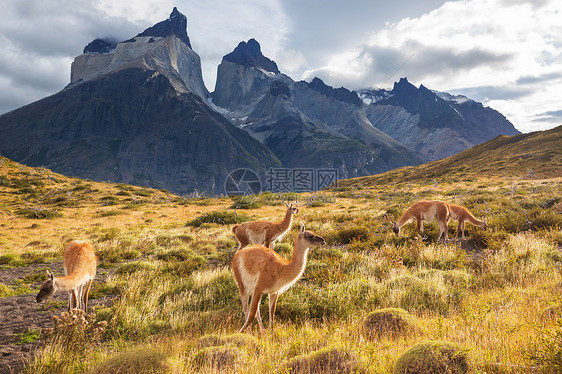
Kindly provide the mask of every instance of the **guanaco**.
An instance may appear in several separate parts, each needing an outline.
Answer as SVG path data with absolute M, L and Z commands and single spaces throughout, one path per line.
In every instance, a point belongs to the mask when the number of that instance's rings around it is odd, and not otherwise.
M 458 239 L 459 229 L 462 231 L 462 240 L 466 240 L 464 235 L 465 223 L 467 221 L 486 230 L 487 228 L 487 222 L 476 219 L 468 209 L 462 206 L 454 204 L 448 204 L 450 211 L 450 220 L 457 220 L 458 222 L 455 238 Z
M 241 224 L 233 226 L 232 231 L 239 243 L 239 250 L 247 246 L 251 243 L 256 245 L 260 244 L 272 249 L 275 241 L 280 240 L 283 236 L 290 228 L 292 223 L 293 215 L 298 213 L 299 209 L 295 206 L 284 203 L 287 207 L 284 219 L 280 222 L 276 223 L 265 221 L 257 221 L 245 222 Z
M 65 291 L 69 291 L 69 296 L 68 311 L 74 308 L 83 309 L 86 313 L 89 292 L 96 273 L 97 261 L 93 246 L 88 242 L 79 240 L 75 240 L 67 244 L 64 250 L 63 257 L 63 265 L 66 276 L 56 277 L 47 269 L 48 278 L 42 285 L 36 299 L 38 303 L 52 296 L 58 290 Z
M 309 248 L 312 246 L 325 245 L 324 239 L 310 231 L 306 231 L 304 224 L 301 224 L 300 233 L 296 236 L 292 258 L 289 262 L 274 251 L 261 245 L 243 248 L 235 253 L 232 263 L 233 272 L 238 285 L 245 319 L 245 323 L 238 332 L 242 332 L 257 316 L 259 328 L 263 329 L 259 307 L 262 295 L 269 293 L 269 325 L 272 329 L 277 300 L 280 294 L 284 292 L 299 280 L 305 269 Z M 252 296 L 250 309 L 248 309 L 249 296 Z
M 438 238 L 438 242 L 441 237 L 444 233 L 444 240 L 448 241 L 447 229 L 448 231 L 448 222 L 450 213 L 447 203 L 441 201 L 431 200 L 421 200 L 408 207 L 396 222 L 393 222 L 393 230 L 396 235 L 400 235 L 401 227 L 410 221 L 415 220 L 417 221 L 417 226 L 420 233 L 423 233 L 423 221 L 431 222 L 432 221 L 437 220 L 440 230 Z

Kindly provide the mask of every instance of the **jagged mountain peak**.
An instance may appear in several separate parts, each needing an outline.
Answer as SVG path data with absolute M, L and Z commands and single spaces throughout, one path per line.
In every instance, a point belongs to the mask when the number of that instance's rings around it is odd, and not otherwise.
M 401 95 L 401 94 L 406 95 L 416 94 L 418 90 L 415 86 L 408 81 L 407 77 L 402 77 L 399 81 L 394 83 L 392 91 L 396 94 Z
M 326 85 L 320 78 L 316 77 L 307 85 L 312 89 L 323 94 L 328 97 L 332 97 L 340 101 L 347 102 L 359 106 L 361 105 L 361 100 L 355 91 L 350 91 L 343 87 L 335 89 L 328 85 Z
M 192 48 L 187 32 L 187 17 L 176 9 L 178 7 L 174 7 L 168 19 L 160 22 L 148 28 L 136 36 L 139 37 L 148 36 L 163 37 L 174 35 L 184 42 L 191 50 Z
M 262 54 L 260 44 L 253 38 L 247 42 L 241 41 L 238 45 L 232 52 L 223 57 L 224 60 L 246 66 L 261 68 L 271 73 L 279 74 L 280 72 L 275 62 L 269 59 Z
M 98 38 L 91 42 L 84 48 L 83 53 L 94 53 L 103 54 L 112 53 L 115 49 L 117 45 L 117 41 L 112 39 Z

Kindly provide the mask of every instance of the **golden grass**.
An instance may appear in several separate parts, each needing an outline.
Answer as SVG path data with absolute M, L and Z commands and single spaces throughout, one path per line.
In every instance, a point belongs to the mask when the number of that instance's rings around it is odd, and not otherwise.
M 496 178 L 467 181 L 422 181 L 329 192 L 321 206 L 306 206 L 312 194 L 298 195 L 301 212 L 294 218 L 328 240 L 328 246 L 311 250 L 305 276 L 279 299 L 274 329 L 260 333 L 255 324 L 248 340 L 232 337 L 244 321 L 238 291 L 229 267 L 236 243 L 228 225 L 206 224 L 194 228 L 185 224 L 208 212 L 231 210 L 231 199 L 185 199 L 165 192 L 121 185 L 75 180 L 41 169 L 23 167 L 7 161 L 0 170 L 0 248 L 0 266 L 11 267 L 60 258 L 64 242 L 78 238 L 91 240 L 101 258 L 100 267 L 114 268 L 116 273 L 94 287 L 93 294 L 117 293 L 118 297 L 112 305 L 94 309 L 97 318 L 108 322 L 105 341 L 79 357 L 80 366 L 67 360 L 68 352 L 47 344 L 33 362 L 28 363 L 27 372 L 92 372 L 123 352 L 149 350 L 166 356 L 166 372 L 233 372 L 268 373 L 284 367 L 296 357 L 308 357 L 333 347 L 349 354 L 366 373 L 391 373 L 399 356 L 422 341 L 448 341 L 467 348 L 476 372 L 509 372 L 535 365 L 528 357 L 541 333 L 557 329 L 562 279 L 562 233 L 557 226 L 508 231 L 504 228 L 515 215 L 525 221 L 525 212 L 540 208 L 552 213 L 543 220 L 553 219 L 561 192 L 561 178 L 538 180 Z M 467 243 L 436 243 L 437 225 L 427 224 L 424 238 L 411 227 L 405 227 L 405 237 L 397 238 L 389 229 L 388 216 L 396 215 L 419 198 L 439 199 L 466 204 L 478 218 L 486 217 L 497 226 L 485 231 L 467 224 Z M 362 328 L 368 313 L 386 307 L 403 308 L 415 318 L 418 328 L 407 336 L 383 336 L 369 340 Z M 237 210 L 251 217 L 276 221 L 282 219 L 285 205 L 264 194 L 260 209 Z M 18 215 L 17 210 L 27 204 L 61 212 L 62 218 L 34 219 Z M 290 256 L 297 224 L 276 247 L 285 256 Z M 6 185 L 25 178 L 33 181 L 34 194 Z M 201 337 L 214 335 L 213 344 L 201 345 Z M 47 203 L 49 194 L 63 197 Z M 267 321 L 267 307 L 262 305 L 262 314 Z M 349 228 L 359 228 L 357 239 Z M 14 293 L 4 285 L 3 292 L 7 295 Z

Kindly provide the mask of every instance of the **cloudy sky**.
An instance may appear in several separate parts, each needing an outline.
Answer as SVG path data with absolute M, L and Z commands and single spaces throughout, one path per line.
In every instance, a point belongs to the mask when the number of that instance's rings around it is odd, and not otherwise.
M 403 76 L 417 86 L 422 84 L 430 89 L 465 95 L 501 112 L 522 132 L 542 130 L 562 125 L 562 2 L 558 0 L 393 0 L 159 0 L 0 0 L 0 114 L 60 91 L 69 82 L 71 61 L 96 37 L 111 37 L 122 40 L 132 37 L 155 23 L 167 19 L 174 5 L 188 17 L 188 32 L 194 50 L 201 56 L 205 83 L 211 92 L 214 88 L 216 69 L 223 55 L 229 53 L 240 41 L 254 38 L 260 42 L 264 54 L 277 62 L 281 71 L 298 80 L 310 80 L 316 75 L 332 86 L 356 89 L 374 87 L 389 88 Z

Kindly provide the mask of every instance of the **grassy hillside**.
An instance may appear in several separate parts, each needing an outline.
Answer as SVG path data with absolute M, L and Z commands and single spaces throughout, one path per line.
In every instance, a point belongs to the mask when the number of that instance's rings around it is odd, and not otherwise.
M 26 338 L 42 340 L 41 348 L 25 362 L 24 373 L 116 372 L 125 368 L 133 372 L 181 373 L 186 372 L 341 372 L 392 373 L 396 364 L 406 367 L 409 360 L 428 363 L 417 356 L 416 344 L 432 341 L 423 346 L 424 357 L 431 357 L 427 350 L 441 348 L 456 355 L 455 362 L 472 373 L 502 373 L 531 371 L 556 372 L 561 354 L 562 276 L 562 178 L 504 177 L 502 170 L 481 179 L 481 169 L 470 167 L 454 176 L 426 174 L 397 185 L 394 178 L 378 179 L 364 188 L 353 180 L 353 188 L 315 194 L 264 194 L 236 201 L 226 198 L 180 197 L 161 191 L 125 185 L 98 183 L 65 177 L 44 169 L 29 168 L 0 157 L 0 272 L 20 274 L 0 283 L 0 306 L 36 291 L 46 275 L 33 266 L 50 267 L 61 261 L 62 248 L 70 239 L 91 239 L 100 258 L 100 279 L 94 283 L 92 298 L 103 301 L 82 324 L 63 314 L 55 330 L 23 331 L 13 338 L 14 344 Z M 274 329 L 260 333 L 255 322 L 251 333 L 235 334 L 244 321 L 230 262 L 237 246 L 231 231 L 231 223 L 251 219 L 281 220 L 286 200 L 298 200 L 301 211 L 294 219 L 325 238 L 328 245 L 311 250 L 303 278 L 279 298 Z M 484 231 L 467 223 L 467 242 L 436 243 L 438 227 L 429 223 L 421 236 L 409 225 L 398 238 L 390 230 L 390 220 L 418 199 L 441 199 L 467 206 L 478 218 L 486 218 L 491 229 Z M 297 224 L 274 249 L 285 257 L 290 257 Z M 65 304 L 52 306 L 48 311 L 59 316 L 65 309 Z M 20 307 L 45 312 L 39 305 L 19 303 Z M 429 361 L 451 365 L 443 354 Z M 262 314 L 267 322 L 267 299 L 263 298 Z M 449 236 L 454 234 L 455 223 L 450 224 Z M 422 367 L 420 373 L 438 369 Z M 533 135 L 526 138 L 533 145 Z
M 547 178 L 558 177 L 562 175 L 562 125 L 550 130 L 511 136 L 500 136 L 450 157 L 414 167 L 405 167 L 372 176 L 360 177 L 338 182 L 339 187 L 367 187 L 382 183 L 394 183 L 430 181 L 432 180 L 448 182 L 453 181 L 473 180 L 477 178 L 498 177 L 508 177 Z

